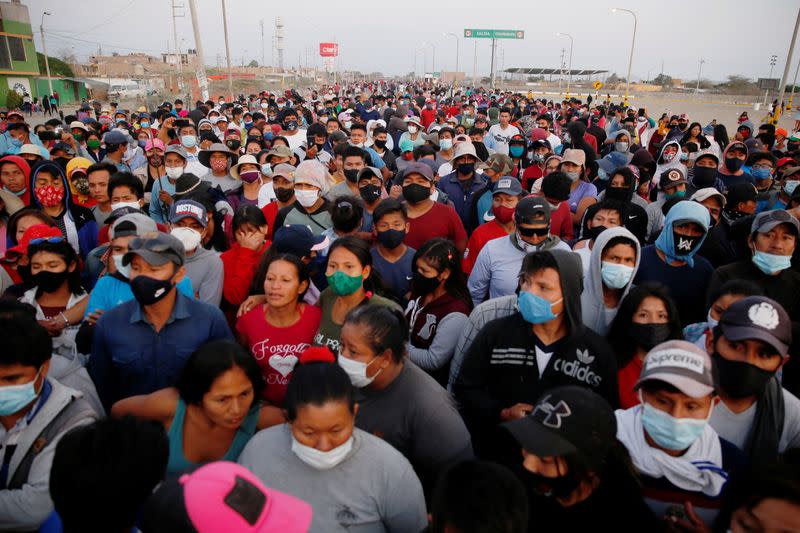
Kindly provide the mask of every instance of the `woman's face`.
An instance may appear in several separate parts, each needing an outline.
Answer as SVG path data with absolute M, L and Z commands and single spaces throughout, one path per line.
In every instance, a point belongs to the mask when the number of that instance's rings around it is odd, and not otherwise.
M 700 126 L 696 125 L 691 129 L 691 136 L 696 137 L 700 136 L 701 130 Z
M 550 174 L 558 169 L 559 162 L 557 159 L 553 159 L 548 162 L 545 168 L 545 172 L 544 173 L 545 176 Z
M 340 341 L 339 356 L 342 357 L 367 364 L 366 373 L 367 377 L 373 377 L 384 369 L 392 365 L 391 353 L 388 349 L 382 354 L 376 354 L 369 343 L 370 333 L 369 329 L 365 325 L 346 322 L 343 327 L 340 336 Z
M 287 261 L 281 260 L 276 260 L 271 263 L 267 272 L 264 284 L 265 295 L 267 300 L 268 305 L 275 308 L 296 305 L 300 295 L 304 292 L 308 285 L 306 281 L 301 282 L 295 265 Z
M 213 424 L 228 429 L 237 429 L 243 422 L 254 401 L 254 389 L 251 381 L 241 367 L 235 366 L 222 374 L 213 381 L 210 388 L 203 396 L 200 406 L 204 413 Z
M 361 275 L 363 279 L 367 278 L 371 270 L 371 266 L 363 266 L 357 256 L 343 247 L 337 247 L 330 254 L 328 258 L 328 263 L 326 269 L 326 276 L 330 276 L 340 270 L 349 276 L 356 276 Z
M 35 275 L 39 272 L 46 271 L 57 273 L 60 273 L 69 270 L 70 272 L 74 271 L 76 265 L 74 264 L 68 266 L 65 260 L 61 256 L 51 252 L 41 251 L 34 254 L 30 259 L 31 274 Z
M 321 405 L 305 404 L 298 407 L 296 413 L 296 417 L 290 424 L 292 433 L 295 439 L 302 444 L 323 452 L 327 452 L 344 444 L 351 436 L 353 432 L 356 408 L 352 413 L 346 401 L 340 400 L 330 400 Z
M 621 188 L 626 187 L 625 182 L 625 177 L 620 174 L 615 174 L 612 178 L 609 184 L 609 187 Z
M 15 239 L 18 244 L 26 230 L 35 225 L 45 224 L 45 222 L 38 217 L 33 215 L 26 215 L 17 220 L 17 226 L 15 235 Z
M 642 300 L 632 319 L 632 323 L 645 324 L 665 324 L 669 322 L 669 317 L 667 309 L 663 300 L 653 296 L 648 296 Z

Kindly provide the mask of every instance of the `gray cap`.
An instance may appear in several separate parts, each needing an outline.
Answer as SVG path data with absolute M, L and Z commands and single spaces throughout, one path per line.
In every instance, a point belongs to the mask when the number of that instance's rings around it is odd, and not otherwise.
M 800 222 L 791 214 L 787 211 L 782 209 L 775 209 L 777 210 L 764 211 L 758 214 L 754 219 L 751 228 L 751 233 L 766 233 L 770 231 L 778 225 L 783 223 L 787 224 L 794 229 L 795 235 L 800 235 Z
M 503 193 L 513 196 L 518 196 L 522 194 L 523 190 L 519 180 L 510 176 L 506 176 L 501 178 L 496 182 L 494 190 L 492 191 L 492 195 Z
M 357 180 L 363 179 L 361 178 L 365 176 L 369 178 L 371 174 L 372 176 L 376 177 L 382 181 L 383 181 L 383 176 L 380 170 L 374 167 L 368 166 L 359 171 L 357 178 Z
M 715 382 L 711 357 L 703 350 L 693 344 L 683 340 L 672 340 L 660 344 L 651 349 L 645 357 L 639 379 L 634 386 L 634 390 L 638 390 L 642 383 L 651 380 L 663 381 L 675 387 L 683 393 L 694 398 L 701 398 L 713 393 L 715 386 Z
M 546 199 L 542 197 L 529 196 L 519 201 L 515 210 L 515 220 L 517 224 L 534 224 L 543 222 L 549 224 L 551 217 L 551 212 L 550 207 Z M 544 216 L 543 220 L 535 218 L 540 214 Z
M 130 242 L 128 246 L 128 251 L 123 257 L 123 265 L 130 264 L 134 256 L 139 256 L 150 265 L 159 266 L 172 262 L 179 266 L 183 265 L 185 261 L 185 251 L 183 243 L 172 235 L 160 232 L 152 232 L 137 237 Z
M 719 325 L 725 338 L 732 341 L 751 340 L 760 340 L 770 345 L 782 356 L 787 354 L 788 348 L 792 341 L 792 323 L 785 309 L 779 304 L 773 300 L 762 296 L 751 296 L 742 299 L 729 306 L 720 319 Z
M 337 130 L 332 133 L 331 134 L 329 138 L 331 143 L 336 143 L 343 142 L 347 140 L 347 134 L 340 130 Z
M 176 154 L 182 157 L 186 162 L 188 159 L 188 154 L 185 148 L 181 145 L 173 144 L 174 145 L 169 145 L 165 151 L 165 155 L 172 153 Z
M 109 231 L 109 238 L 113 240 L 118 237 L 134 235 L 142 235 L 149 232 L 157 232 L 158 228 L 154 220 L 142 213 L 131 213 L 120 217 L 114 222 Z
M 113 130 L 105 134 L 102 141 L 106 144 L 123 144 L 128 143 L 128 137 L 119 131 Z
M 412 174 L 417 174 L 421 175 L 427 179 L 432 182 L 433 180 L 433 172 L 430 166 L 419 162 L 415 162 L 408 165 L 405 169 L 403 174 L 404 178 Z

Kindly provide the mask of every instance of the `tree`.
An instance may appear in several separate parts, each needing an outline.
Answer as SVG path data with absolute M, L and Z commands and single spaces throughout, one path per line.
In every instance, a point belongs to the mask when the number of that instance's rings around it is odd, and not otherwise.
M 12 89 L 8 89 L 5 100 L 7 109 L 19 109 L 22 105 L 23 102 L 22 97 L 18 92 Z
M 251 67 L 258 67 L 259 65 L 257 61 L 255 60 L 251 60 L 249 64 L 246 66 Z
M 729 75 L 727 81 L 717 85 L 716 88 L 720 89 L 730 94 L 750 94 L 758 92 L 757 84 L 749 78 L 739 75 Z
M 77 58 L 71 48 L 64 47 L 59 50 L 57 57 L 67 64 L 70 65 L 78 63 Z
M 51 76 L 75 77 L 70 66 L 59 58 L 48 56 L 50 70 Z M 37 56 L 39 69 L 42 75 L 46 75 L 47 72 L 43 53 L 37 52 Z
M 613 85 L 613 84 L 624 83 L 627 81 L 624 77 L 618 76 L 614 71 L 606 80 L 606 84 Z
M 659 85 L 663 87 L 672 87 L 673 83 L 673 79 L 668 75 L 662 73 L 655 77 L 652 81 L 652 85 Z

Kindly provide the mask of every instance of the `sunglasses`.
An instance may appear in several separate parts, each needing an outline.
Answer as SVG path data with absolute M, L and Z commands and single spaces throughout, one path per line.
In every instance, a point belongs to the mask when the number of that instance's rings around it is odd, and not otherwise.
M 537 228 L 525 228 L 517 225 L 518 232 L 524 237 L 540 236 L 546 236 L 549 232 L 549 227 Z
M 29 245 L 38 245 L 46 242 L 49 243 L 59 243 L 65 240 L 63 236 L 55 236 L 51 237 L 34 238 L 29 241 Z
M 163 253 L 169 251 L 174 253 L 174 250 L 170 244 L 153 239 L 137 237 L 129 243 L 129 251 L 139 250 L 142 249 L 158 253 Z

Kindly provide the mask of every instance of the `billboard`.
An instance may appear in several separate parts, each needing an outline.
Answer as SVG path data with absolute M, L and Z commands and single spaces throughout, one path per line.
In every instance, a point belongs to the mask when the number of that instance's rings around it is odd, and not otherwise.
M 326 42 L 328 43 L 319 43 L 319 52 L 321 57 L 338 57 L 338 43 Z

